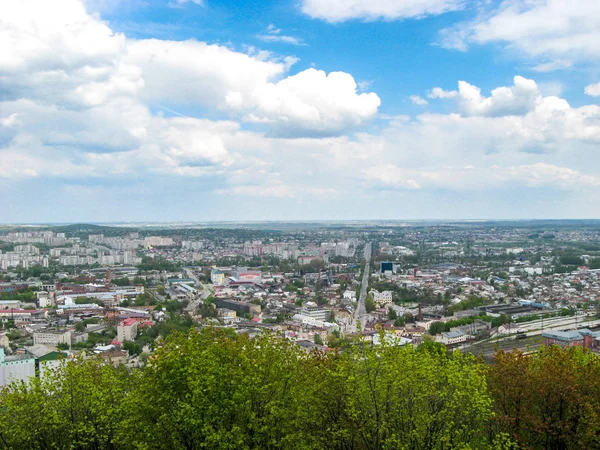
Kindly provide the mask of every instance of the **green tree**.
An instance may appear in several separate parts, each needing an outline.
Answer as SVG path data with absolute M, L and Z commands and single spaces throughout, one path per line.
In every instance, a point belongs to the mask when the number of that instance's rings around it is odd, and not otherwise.
M 367 312 L 369 313 L 375 310 L 376 308 L 376 304 L 372 296 L 369 294 L 366 299 L 365 302 L 365 307 Z
M 92 359 L 66 362 L 56 370 L 46 372 L 41 379 L 35 378 L 28 384 L 18 383 L 0 391 L 0 441 L 2 448 L 13 449 L 49 449 L 53 448 L 104 449 L 114 449 L 121 448 L 117 443 L 117 434 L 124 417 L 123 400 L 131 385 L 137 378 L 135 374 L 131 375 L 122 367 L 116 367 L 94 358 Z

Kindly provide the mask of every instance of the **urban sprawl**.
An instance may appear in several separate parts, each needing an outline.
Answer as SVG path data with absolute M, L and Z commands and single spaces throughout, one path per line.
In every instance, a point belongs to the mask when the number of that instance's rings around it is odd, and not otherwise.
M 432 340 L 457 350 L 491 358 L 496 350 L 518 348 L 528 352 L 544 344 L 579 346 L 598 352 L 600 341 L 600 224 L 575 222 L 447 223 L 264 224 L 237 228 L 156 226 L 125 227 L 88 225 L 5 228 L 0 235 L 0 385 L 36 376 L 67 359 L 100 357 L 111 363 L 137 367 L 144 365 L 169 334 L 204 327 L 224 327 L 253 336 L 266 332 L 288 339 L 307 351 L 335 351 L 360 340 L 377 347 L 384 338 L 390 345 L 416 345 Z

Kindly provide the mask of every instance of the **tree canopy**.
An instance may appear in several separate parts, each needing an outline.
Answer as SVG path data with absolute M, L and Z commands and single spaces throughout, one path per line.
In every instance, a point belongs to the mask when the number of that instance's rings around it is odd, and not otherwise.
M 524 448 L 544 449 L 599 448 L 600 384 L 598 357 L 582 350 L 544 349 L 530 357 L 519 353 L 499 353 L 497 365 L 487 366 L 470 354 L 448 353 L 444 346 L 430 341 L 417 348 L 393 346 L 385 338 L 379 347 L 355 341 L 341 352 L 306 352 L 292 342 L 270 333 L 254 338 L 225 329 L 192 329 L 186 333 L 174 332 L 152 356 L 144 368 L 127 370 L 98 359 L 69 362 L 31 382 L 14 384 L 0 391 L 0 447 L 10 449 L 214 449 L 486 449 L 493 450 Z

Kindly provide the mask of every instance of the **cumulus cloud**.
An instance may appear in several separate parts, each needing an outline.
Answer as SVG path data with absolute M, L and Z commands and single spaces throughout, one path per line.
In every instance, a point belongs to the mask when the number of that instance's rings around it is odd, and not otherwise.
M 185 104 L 203 107 L 275 126 L 279 132 L 335 134 L 373 118 L 381 101 L 375 93 L 358 93 L 352 76 L 342 72 L 327 74 L 310 69 L 289 77 L 288 72 L 297 59 L 290 57 L 277 57 L 267 52 L 251 50 L 247 53 L 237 52 L 227 47 L 190 40 L 181 42 L 155 39 L 133 40 L 113 31 L 97 17 L 89 15 L 79 0 L 63 0 L 61 8 L 52 7 L 44 0 L 26 0 L 17 2 L 3 2 L 0 6 L 2 25 L 0 32 L 0 52 L 1 78 L 6 98 L 15 100 L 24 97 L 76 109 L 99 107 L 123 96 L 149 105 L 167 100 L 171 104 Z M 341 83 L 339 87 L 331 86 L 336 80 Z M 273 27 L 270 31 L 276 36 L 278 30 Z M 310 95 L 312 89 L 319 94 Z M 301 83 L 316 83 L 307 86 Z
M 443 89 L 439 87 L 435 87 L 428 93 L 428 97 L 432 99 L 447 99 L 456 97 L 459 93 L 456 91 L 446 91 Z
M 302 0 L 301 8 L 303 12 L 311 17 L 332 22 L 340 22 L 354 19 L 367 20 L 394 20 L 408 18 L 418 18 L 463 9 L 465 1 L 461 0 Z
M 350 127 L 359 125 L 375 115 L 380 104 L 380 98 L 374 93 L 357 93 L 357 85 L 352 76 L 343 72 L 333 72 L 329 73 L 311 68 L 275 83 L 268 83 L 256 89 L 247 99 L 242 97 L 241 108 L 250 108 L 251 114 L 245 119 L 252 122 L 269 122 L 285 129 L 288 123 L 294 123 L 300 128 L 328 134 L 333 130 L 337 131 Z
M 431 90 L 429 94 L 429 98 L 455 99 L 460 112 L 464 115 L 499 116 L 512 115 L 522 115 L 534 109 L 536 105 L 543 101 L 540 91 L 535 81 L 524 78 L 520 76 L 514 76 L 514 86 L 506 87 L 499 87 L 492 90 L 489 97 L 482 96 L 480 88 L 463 81 L 458 81 L 458 91 L 445 91 L 438 87 Z
M 490 2 L 492 9 L 484 9 L 478 18 L 441 31 L 441 44 L 446 47 L 464 50 L 471 44 L 501 43 L 519 52 L 543 60 L 536 66 L 537 70 L 546 71 L 568 67 L 574 62 L 584 62 L 589 58 L 597 58 L 600 54 L 600 48 L 597 44 L 600 40 L 600 3 L 595 0 L 504 0 L 496 7 Z
M 591 84 L 585 87 L 585 94 L 591 96 L 595 97 L 599 97 L 600 95 L 600 83 L 595 83 L 597 84 Z

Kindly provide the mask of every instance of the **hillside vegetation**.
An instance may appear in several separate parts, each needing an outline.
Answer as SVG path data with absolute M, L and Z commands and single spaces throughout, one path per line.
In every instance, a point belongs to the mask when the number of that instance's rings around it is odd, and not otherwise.
M 487 366 L 468 354 L 450 353 L 438 344 L 426 343 L 418 348 L 383 346 L 373 349 L 360 343 L 341 353 L 306 353 L 288 341 L 269 336 L 253 339 L 224 330 L 191 331 L 188 335 L 173 335 L 144 368 L 131 371 L 93 359 L 71 362 L 42 379 L 5 388 L 0 394 L 0 449 L 408 449 L 600 449 L 600 366 L 597 356 L 579 349 L 546 348 L 531 356 L 499 353 L 496 364 Z

